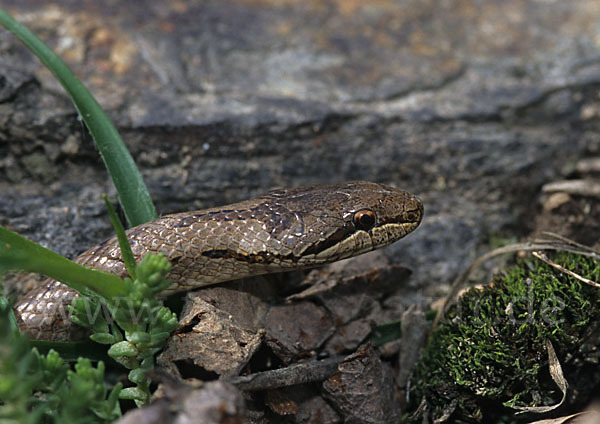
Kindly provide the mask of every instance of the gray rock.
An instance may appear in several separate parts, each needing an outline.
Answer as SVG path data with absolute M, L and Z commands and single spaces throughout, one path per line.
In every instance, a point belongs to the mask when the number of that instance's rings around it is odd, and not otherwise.
M 5 6 L 59 52 L 84 80 L 118 124 L 143 173 L 161 213 L 228 203 L 275 187 L 363 178 L 399 185 L 425 198 L 427 219 L 415 235 L 387 251 L 396 261 L 414 268 L 413 279 L 426 296 L 435 296 L 472 257 L 492 233 L 507 230 L 519 235 L 527 232 L 538 186 L 565 171 L 591 146 L 598 146 L 596 85 L 600 80 L 597 11 L 589 1 L 566 6 L 560 3 L 482 2 L 474 10 L 457 2 L 413 1 L 401 4 L 289 3 L 283 6 L 237 2 L 182 3 L 178 8 L 164 4 L 99 4 L 95 2 L 10 2 Z M 1 33 L 3 52 L 0 73 L 3 79 L 0 138 L 0 217 L 23 233 L 70 257 L 111 233 L 99 196 L 112 190 L 89 136 L 83 132 L 73 107 L 47 71 L 10 35 Z M 43 152 L 49 162 L 32 168 L 31 161 Z
M 422 0 L 399 2 L 285 1 L 121 2 L 8 0 L 2 5 L 55 49 L 90 88 L 118 126 L 138 165 L 161 213 L 196 209 L 245 199 L 275 187 L 356 179 L 365 179 L 400 186 L 423 198 L 426 214 L 422 227 L 405 239 L 383 251 L 392 266 L 410 267 L 412 274 L 385 303 L 386 314 L 398 317 L 410 304 L 424 304 L 443 295 L 454 277 L 497 235 L 523 237 L 534 225 L 540 186 L 573 171 L 577 160 L 600 151 L 600 25 L 600 14 L 595 1 L 563 2 L 513 0 L 469 2 Z M 115 194 L 89 135 L 83 130 L 73 106 L 55 80 L 20 43 L 3 30 L 0 41 L 0 223 L 70 258 L 112 234 L 100 194 Z

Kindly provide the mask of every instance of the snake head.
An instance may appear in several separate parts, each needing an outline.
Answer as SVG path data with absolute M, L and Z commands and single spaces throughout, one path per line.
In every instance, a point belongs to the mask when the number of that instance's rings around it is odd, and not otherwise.
M 388 186 L 371 183 L 363 183 L 359 184 L 369 195 L 365 193 L 364 198 L 369 200 L 357 200 L 354 208 L 354 212 L 349 211 L 346 219 L 350 218 L 350 212 L 356 230 L 354 242 L 362 247 L 367 251 L 377 249 L 392 243 L 404 237 L 416 229 L 422 221 L 424 210 L 423 204 L 418 197 L 406 191 Z
M 297 261 L 308 265 L 330 262 L 364 253 L 395 242 L 415 230 L 421 222 L 424 211 L 422 203 L 417 197 L 407 191 L 375 183 L 362 181 L 353 181 L 341 184 L 303 186 L 295 189 L 275 191 L 268 194 L 277 206 L 291 212 L 283 225 L 273 232 L 291 248 Z

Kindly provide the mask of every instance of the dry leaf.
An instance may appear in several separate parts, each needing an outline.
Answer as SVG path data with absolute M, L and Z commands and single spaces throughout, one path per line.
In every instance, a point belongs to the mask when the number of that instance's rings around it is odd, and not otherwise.
M 554 382 L 557 384 L 561 391 L 563 396 L 560 402 L 554 405 L 548 406 L 541 406 L 523 407 L 515 406 L 512 408 L 519 410 L 518 414 L 530 412 L 537 413 L 545 413 L 553 410 L 562 405 L 566 398 L 568 384 L 563 374 L 561 366 L 551 342 L 546 339 L 546 345 L 548 354 L 550 374 Z

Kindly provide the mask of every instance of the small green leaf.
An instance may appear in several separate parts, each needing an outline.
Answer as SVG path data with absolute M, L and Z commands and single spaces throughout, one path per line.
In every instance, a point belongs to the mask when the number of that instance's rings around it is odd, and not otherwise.
M 115 336 L 109 333 L 96 333 L 91 335 L 90 334 L 90 339 L 95 342 L 101 344 L 111 344 L 115 342 Z
M 151 338 L 149 334 L 145 332 L 141 331 L 137 331 L 127 335 L 127 340 L 133 343 L 146 343 L 150 342 Z
M 169 332 L 163 332 L 159 333 L 156 333 L 151 335 L 150 342 L 149 341 L 150 346 L 155 346 L 162 343 L 165 340 L 169 337 L 171 333 Z
M 139 368 L 140 361 L 135 357 L 116 356 L 112 358 L 124 367 L 128 369 L 134 369 Z
M 120 393 L 120 397 L 121 399 L 125 399 L 134 400 L 142 402 L 146 402 L 148 398 L 148 395 L 142 390 L 136 387 L 131 387 L 123 389 Z
M 147 383 L 148 379 L 146 375 L 146 370 L 142 368 L 138 368 L 138 369 L 131 370 L 128 375 L 128 379 L 132 382 L 138 384 L 142 384 Z
M 127 341 L 123 341 L 112 345 L 108 352 L 109 356 L 114 358 L 119 357 L 135 357 L 139 353 L 137 348 L 131 343 Z

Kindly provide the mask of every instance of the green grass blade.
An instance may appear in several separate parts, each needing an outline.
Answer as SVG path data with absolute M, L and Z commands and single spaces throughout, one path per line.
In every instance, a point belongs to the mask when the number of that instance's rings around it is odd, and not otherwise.
M 376 346 L 380 346 L 388 342 L 400 339 L 402 335 L 401 330 L 401 325 L 400 321 L 395 321 L 373 327 L 370 334 L 367 338 L 367 341 L 373 342 Z
M 155 219 L 157 215 L 155 208 L 141 176 L 132 158 L 111 121 L 91 94 L 57 55 L 25 27 L 17 22 L 0 7 L 0 23 L 10 31 L 28 47 L 56 77 L 66 90 L 94 139 L 115 186 L 128 222 L 132 227 Z
M 126 268 L 132 280 L 136 280 L 136 262 L 133 254 L 123 226 L 112 205 L 109 201 L 106 195 L 102 196 L 109 214 L 110 219 L 116 234 L 119 245 L 121 251 L 121 255 L 126 266 Z
M 126 295 L 126 290 L 122 280 L 117 276 L 100 271 L 87 268 L 73 262 L 17 234 L 3 227 L 0 227 L 0 274 L 10 270 L 21 270 L 40 273 L 64 283 L 78 291 L 88 289 L 108 298 Z
M 13 331 L 18 331 L 18 327 L 16 319 L 14 313 L 10 307 L 10 304 L 7 298 L 3 296 L 0 296 L 0 314 L 5 311 L 8 322 L 3 322 L 2 318 L 0 318 L 0 339 L 8 337 L 8 332 Z M 1 284 L 1 277 L 0 282 Z

